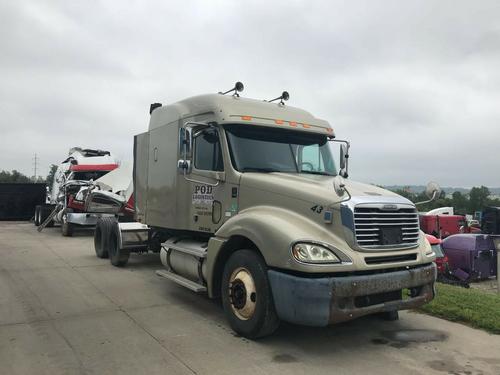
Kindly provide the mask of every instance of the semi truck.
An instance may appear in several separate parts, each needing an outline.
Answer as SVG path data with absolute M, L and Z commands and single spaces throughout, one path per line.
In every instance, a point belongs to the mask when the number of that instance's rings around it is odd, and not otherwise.
M 420 225 L 421 229 L 424 233 L 432 235 L 442 239 L 455 234 L 464 233 L 480 233 L 481 231 L 479 228 L 469 225 L 469 223 L 464 215 L 444 214 L 435 215 L 425 214 L 420 216 Z
M 69 149 L 67 158 L 61 162 L 55 172 L 53 182 L 48 199 L 48 203 L 35 206 L 34 223 L 40 232 L 47 226 L 52 226 L 56 223 L 60 224 L 62 236 L 72 236 L 75 228 L 87 227 L 93 227 L 101 216 L 115 217 L 120 216 L 131 216 L 133 211 L 132 194 L 132 170 L 125 165 L 120 165 L 115 157 L 108 151 L 76 147 Z
M 253 339 L 272 334 L 281 320 L 309 326 L 325 326 L 371 314 L 379 314 L 389 319 L 398 319 L 398 310 L 417 307 L 433 300 L 436 275 L 435 254 L 420 228 L 417 210 L 412 202 L 390 191 L 348 179 L 349 142 L 338 139 L 329 123 L 301 109 L 286 105 L 287 93 L 269 101 L 244 98 L 240 95 L 244 85 L 237 83 L 233 89 L 222 93 L 196 96 L 169 105 L 151 104 L 149 130 L 134 137 L 134 187 L 135 221 L 123 223 L 112 219 L 101 220 L 97 223 L 95 241 L 97 256 L 108 257 L 114 266 L 125 266 L 132 252 L 158 251 L 164 268 L 157 274 L 192 291 L 220 299 L 229 324 L 237 334 Z M 338 162 L 333 155 L 333 144 L 340 150 Z

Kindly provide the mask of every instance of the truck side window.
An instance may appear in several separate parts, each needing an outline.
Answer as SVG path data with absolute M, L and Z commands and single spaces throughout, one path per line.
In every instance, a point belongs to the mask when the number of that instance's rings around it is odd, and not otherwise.
M 319 144 L 311 144 L 313 145 L 303 146 L 301 151 L 299 161 L 298 160 L 300 170 L 308 171 L 312 171 L 323 172 L 325 171 L 322 155 Z
M 223 171 L 224 169 L 223 164 L 222 153 L 218 133 L 213 130 L 208 130 L 203 132 L 195 138 L 194 145 L 194 162 L 195 168 L 200 170 Z

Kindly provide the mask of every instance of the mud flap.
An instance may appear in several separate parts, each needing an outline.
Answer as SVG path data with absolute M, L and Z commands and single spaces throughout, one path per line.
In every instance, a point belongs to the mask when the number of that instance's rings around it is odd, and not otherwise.
M 130 251 L 144 251 L 148 249 L 149 243 L 149 227 L 144 224 L 136 222 L 122 222 L 117 223 L 118 227 L 118 243 L 119 249 L 130 249 Z

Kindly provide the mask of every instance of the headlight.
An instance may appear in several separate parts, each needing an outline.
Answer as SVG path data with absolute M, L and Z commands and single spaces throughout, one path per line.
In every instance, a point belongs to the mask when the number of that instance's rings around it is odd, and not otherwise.
M 296 243 L 292 248 L 292 254 L 295 259 L 300 262 L 309 263 L 321 264 L 330 263 L 340 263 L 340 259 L 329 249 L 323 246 L 315 244 L 303 243 Z
M 427 239 L 425 237 L 424 241 L 425 251 L 425 256 L 430 257 L 434 256 L 436 255 L 432 248 L 432 247 Z

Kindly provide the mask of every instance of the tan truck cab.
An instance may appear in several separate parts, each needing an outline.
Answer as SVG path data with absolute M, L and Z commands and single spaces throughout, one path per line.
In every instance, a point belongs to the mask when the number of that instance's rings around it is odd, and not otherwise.
M 241 335 L 252 338 L 268 335 L 276 329 L 280 320 L 311 326 L 324 326 L 379 312 L 395 320 L 398 310 L 417 307 L 433 299 L 436 274 L 433 251 L 420 230 L 417 210 L 412 202 L 387 190 L 347 179 L 348 142 L 336 140 L 334 131 L 328 122 L 316 118 L 304 110 L 286 105 L 281 96 L 278 103 L 243 98 L 236 86 L 232 95 L 212 94 L 197 96 L 169 105 L 152 104 L 149 130 L 134 137 L 134 193 L 137 223 L 114 223 L 110 253 L 117 265 L 124 265 L 130 251 L 159 250 L 165 269 L 156 273 L 196 292 L 205 293 L 212 298 L 220 296 L 231 327 Z M 336 161 L 332 152 L 334 142 L 340 142 L 340 159 Z

